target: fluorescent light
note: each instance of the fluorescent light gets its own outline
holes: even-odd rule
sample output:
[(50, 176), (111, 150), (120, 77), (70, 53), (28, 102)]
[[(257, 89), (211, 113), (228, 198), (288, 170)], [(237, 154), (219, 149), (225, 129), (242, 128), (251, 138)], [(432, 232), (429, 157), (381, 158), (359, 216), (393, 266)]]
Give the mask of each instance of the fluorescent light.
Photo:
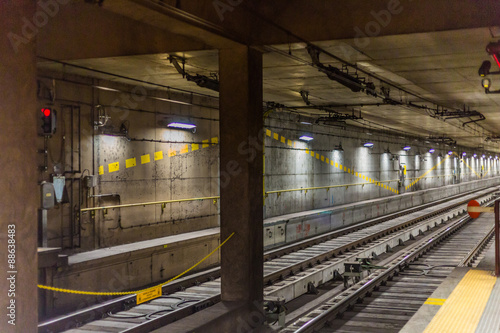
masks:
[(102, 90), (116, 92), (120, 92), (120, 90), (115, 89), (102, 86), (99, 86), (95, 85), (92, 87)]
[(192, 124), (184, 123), (173, 122), (168, 124), (167, 127), (171, 128), (184, 129), (192, 129), (196, 128), (196, 125)]
[(463, 151), (462, 156), (466, 156), (466, 152), (464, 152)]
[(482, 158), (485, 158), (487, 156), (484, 154), (483, 153)]
[(411, 146), (404, 146), (402, 149), (406, 151), (407, 151), (411, 150)]
[(306, 125), (312, 125), (312, 123), (310, 122), (305, 121), (301, 121), (300, 123)]
[(363, 143), (363, 146), (367, 148), (373, 148), (374, 144), (375, 143), (370, 142), (367, 142)]
[(184, 102), (167, 98), (156, 97), (154, 96), (149, 96), (150, 98), (162, 101), (178, 104), (185, 105), (193, 105), (190, 103)]
[(474, 155), (473, 153), (473, 157), (476, 158), (477, 156), (476, 152)]
[(435, 151), (434, 147), (433, 149), (432, 147), (429, 151), (429, 153), (433, 154)]
[(313, 137), (308, 136), (304, 135), (300, 137), (299, 136), (299, 140), (305, 141), (309, 141), (313, 140)]
[(452, 155), (453, 153), (454, 152), (450, 151), (449, 150), (448, 155)]

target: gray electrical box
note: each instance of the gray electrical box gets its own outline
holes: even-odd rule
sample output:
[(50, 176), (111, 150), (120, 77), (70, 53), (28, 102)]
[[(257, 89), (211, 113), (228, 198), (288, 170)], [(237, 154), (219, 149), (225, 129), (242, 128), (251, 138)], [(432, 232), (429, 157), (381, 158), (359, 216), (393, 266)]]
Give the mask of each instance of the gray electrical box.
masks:
[(92, 188), (97, 186), (97, 177), (94, 175), (90, 175), (85, 177), (85, 181), (86, 185), (88, 188)]
[(41, 185), (41, 208), (44, 209), (50, 209), (54, 207), (55, 203), (55, 193), (53, 184), (48, 182), (42, 182)]

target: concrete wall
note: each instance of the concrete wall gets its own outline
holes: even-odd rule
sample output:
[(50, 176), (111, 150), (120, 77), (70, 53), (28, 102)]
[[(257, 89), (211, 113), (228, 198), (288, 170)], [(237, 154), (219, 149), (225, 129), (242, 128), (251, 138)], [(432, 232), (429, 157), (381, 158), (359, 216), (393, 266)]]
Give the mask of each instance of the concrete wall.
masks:
[[(71, 209), (79, 209), (78, 200), (81, 178), (91, 174), (98, 178), (97, 187), (89, 189), (81, 183), (81, 208), (209, 196), (218, 195), (218, 146), (212, 143), (218, 136), (218, 117), (217, 100), (202, 96), (183, 94), (175, 91), (167, 92), (154, 91), (151, 87), (122, 85), (108, 81), (51, 73), (39, 73), (42, 90), (39, 95), (40, 107), (49, 105), (58, 111), (58, 127), (55, 135), (48, 139), (48, 172), (40, 172), (40, 180), (50, 181), (54, 165), (58, 163), (62, 166), (60, 173), (65, 173), (69, 197), (73, 196), (73, 202), (60, 204), (48, 211), (48, 245), (66, 248), (78, 248), (79, 242), (78, 232), (81, 231), (81, 250), (87, 250), (154, 238), (218, 226), (218, 207), (210, 200), (168, 204), (163, 208), (159, 205), (144, 206), (83, 213), (79, 222), (77, 215), (71, 222)], [(166, 125), (172, 121), (191, 122), (197, 125), (196, 133), (181, 130), (167, 129)], [(81, 108), (81, 146), (78, 147), (78, 125), (77, 108), (74, 109), (73, 128), (71, 132), (71, 110), (68, 105)], [(97, 105), (101, 105), (109, 118), (104, 126), (92, 126), (98, 121), (99, 111)], [(169, 98), (189, 103), (189, 105), (173, 103), (156, 98)], [(81, 150), (81, 165), (78, 171), (78, 150)], [(123, 136), (122, 126), (128, 131), (127, 136)], [(73, 148), (71, 148), (71, 134), (73, 134)], [(70, 167), (73, 158), (73, 173)], [(44, 141), (40, 138), (40, 149)], [(43, 165), (43, 155), (39, 161)], [(51, 101), (54, 92), (55, 100)]]
[[(303, 125), (297, 116), (279, 112), (271, 114), (267, 122), (267, 128), (271, 131), (266, 134), (265, 147), (266, 164), (265, 171), (265, 191), (273, 191), (337, 185), (349, 185), (326, 189), (315, 189), (267, 194), (265, 212), (266, 218), (302, 211), (334, 206), (432, 188), (496, 176), (500, 174), (500, 162), (495, 156), (482, 158), (482, 152), (476, 151), (477, 157), (472, 157), (473, 150), (459, 147), (436, 145), (409, 137), (404, 138), (373, 130), (366, 130), (351, 128), (330, 127), (321, 125)], [(301, 135), (311, 135), (314, 139), (308, 143), (298, 140)], [(361, 146), (368, 140), (376, 145), (371, 149)], [(409, 152), (401, 149), (405, 145), (409, 145), (413, 148)], [(333, 149), (341, 143), (343, 151)], [(432, 154), (428, 152), (431, 147), (437, 150)], [(464, 151), (468, 154), (462, 160), (461, 155)], [(415, 179), (422, 176), (420, 180), (414, 183)], [(380, 186), (373, 182), (383, 182)], [(455, 153), (448, 156), (450, 150)], [(398, 182), (403, 177), (404, 181)]]
[[(57, 205), (48, 212), (48, 246), (84, 251), (218, 226), (219, 216), (218, 202), (207, 200), (116, 209), (78, 214), (80, 208), (215, 196), (219, 195), (219, 116), (217, 99), (173, 90), (159, 91), (150, 86), (121, 84), (105, 80), (45, 71), (39, 73), (39, 107), (52, 107), (58, 111), (58, 126), (56, 134), (48, 139), (47, 172), (40, 171), (39, 180), (51, 181), (54, 165), (59, 165), (58, 172), (65, 175), (69, 202)], [(448, 150), (461, 154), (465, 149), (432, 145), (412, 138), (352, 127), (346, 128), (301, 124), (295, 114), (275, 112), (265, 119), (265, 191), (272, 191), (329, 186), (338, 187), (267, 194), (265, 200), (265, 218), (391, 196), (409, 192), (499, 175), (499, 162), (495, 159), (471, 158), (473, 150), (469, 150), (463, 163), (456, 154), (446, 159)], [(197, 125), (196, 133), (165, 128), (172, 121), (191, 122)], [(89, 174), (98, 178), (97, 187), (87, 189), (84, 179)], [(313, 136), (314, 140), (308, 143), (298, 140), (304, 133)], [(372, 149), (361, 147), (365, 141), (372, 141), (376, 146)], [(79, 119), (81, 130), (81, 144), (77, 144)], [(402, 151), (402, 146), (408, 144), (413, 147), (409, 152)], [(44, 154), (40, 153), (39, 164), (44, 166)], [(425, 174), (424, 178), (413, 184), (414, 178)], [(43, 141), (40, 137), (39, 150), (44, 151)], [(430, 147), (437, 149), (434, 154), (427, 153)], [(343, 151), (333, 149), (341, 143)], [(169, 102), (165, 99), (180, 101), (185, 104)], [(110, 118), (106, 121), (102, 118), (104, 114)]]

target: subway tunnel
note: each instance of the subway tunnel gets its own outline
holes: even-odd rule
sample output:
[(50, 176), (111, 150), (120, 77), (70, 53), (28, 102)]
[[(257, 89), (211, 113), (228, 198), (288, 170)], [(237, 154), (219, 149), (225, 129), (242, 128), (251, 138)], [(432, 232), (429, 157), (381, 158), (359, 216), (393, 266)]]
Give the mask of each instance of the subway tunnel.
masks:
[(92, 0), (3, 1), (2, 5), (1, 84), (2, 202), (0, 239), (3, 272), (1, 305), (5, 312), (0, 323), (3, 332), (499, 332), (498, 305), (500, 267), (498, 197), (500, 182), (500, 117), (500, 5), (494, 1), (378, 1), (364, 2), (216, 0), (212, 1)]

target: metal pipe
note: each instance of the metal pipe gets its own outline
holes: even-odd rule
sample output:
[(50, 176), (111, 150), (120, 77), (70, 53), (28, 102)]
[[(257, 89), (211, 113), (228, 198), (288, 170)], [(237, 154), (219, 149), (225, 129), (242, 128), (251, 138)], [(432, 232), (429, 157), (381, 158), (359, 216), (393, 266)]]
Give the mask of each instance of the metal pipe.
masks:
[[(267, 191), (266, 194), (289, 192), (297, 191), (310, 190), (324, 189), (335, 188), (353, 186), (365, 185), (374, 184), (372, 183), (369, 182), (365, 183), (358, 183), (346, 184), (336, 185), (317, 187), (313, 187), (303, 188), (293, 189), (281, 190)], [(378, 181), (373, 183), (385, 183), (396, 182), (399, 180), (386, 180), (384, 181)]]
[(110, 209), (119, 208), (134, 207), (152, 205), (172, 203), (179, 202), (185, 202), (203, 200), (208, 200), (212, 199), (215, 200), (221, 198), (218, 196), (212, 196), (210, 197), (203, 197), (197, 198), (181, 199), (173, 200), (159, 201), (139, 203), (129, 204), (116, 205), (97, 207), (87, 208), (81, 209), (81, 212), (94, 211)]

